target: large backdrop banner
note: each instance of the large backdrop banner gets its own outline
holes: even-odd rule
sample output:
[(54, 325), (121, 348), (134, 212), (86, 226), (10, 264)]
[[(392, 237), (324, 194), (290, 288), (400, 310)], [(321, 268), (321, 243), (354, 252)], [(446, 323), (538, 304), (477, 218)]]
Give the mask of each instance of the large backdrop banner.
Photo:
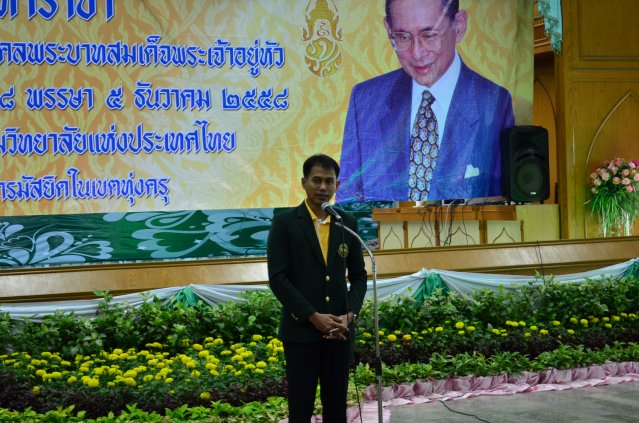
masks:
[[(0, 0), (0, 216), (278, 207), (296, 204), (301, 200), (301, 164), (306, 157), (320, 151), (339, 159), (351, 88), (357, 83), (400, 67), (383, 25), (384, 0), (299, 0)], [(533, 86), (532, 0), (461, 1), (468, 14), (468, 31), (458, 50), (465, 64), (507, 89), (512, 96), (516, 124), (530, 124)]]

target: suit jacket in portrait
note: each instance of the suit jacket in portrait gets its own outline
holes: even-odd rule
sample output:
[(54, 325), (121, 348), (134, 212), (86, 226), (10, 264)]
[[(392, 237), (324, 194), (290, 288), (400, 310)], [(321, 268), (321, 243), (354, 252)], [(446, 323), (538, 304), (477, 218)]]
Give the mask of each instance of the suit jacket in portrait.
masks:
[[(408, 199), (408, 191), (412, 79), (402, 68), (353, 86), (345, 126), (340, 163), (340, 188), (337, 194), (337, 202), (376, 201), (404, 201)], [(507, 90), (473, 71), (462, 62), (461, 69), (446, 119), (445, 132), (440, 142), (440, 150), (430, 189), (428, 200), (463, 199), (501, 195), (501, 163), (500, 138), (504, 129), (514, 127), (514, 119), (511, 96)]]
[[(270, 288), (283, 306), (279, 332), (279, 339), (285, 342), (314, 342), (322, 339), (322, 334), (309, 322), (308, 317), (315, 312), (328, 313), (339, 316), (351, 311), (358, 314), (362, 306), (367, 286), (367, 275), (364, 263), (361, 244), (355, 237), (331, 222), (330, 229), (327, 263), (325, 263), (312, 219), (304, 201), (301, 205), (276, 214), (273, 219), (267, 242), (267, 258)], [(357, 224), (354, 217), (345, 213), (341, 213), (345, 225), (357, 232)], [(349, 291), (346, 284), (345, 265), (348, 270), (348, 279), (351, 285)], [(344, 252), (345, 260), (338, 252)]]

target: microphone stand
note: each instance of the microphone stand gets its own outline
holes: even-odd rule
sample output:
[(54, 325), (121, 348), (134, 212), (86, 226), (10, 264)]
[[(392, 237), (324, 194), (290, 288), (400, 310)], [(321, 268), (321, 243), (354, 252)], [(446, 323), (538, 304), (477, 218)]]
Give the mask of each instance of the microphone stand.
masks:
[(375, 356), (376, 360), (375, 364), (375, 368), (377, 379), (377, 393), (378, 419), (379, 423), (383, 423), (382, 398), (382, 365), (379, 341), (379, 324), (378, 307), (377, 294), (376, 271), (376, 262), (373, 254), (359, 235), (340, 221), (336, 219), (335, 224), (348, 232), (357, 239), (367, 252), (371, 260), (371, 264), (373, 285), (373, 301), (374, 319), (375, 341)]

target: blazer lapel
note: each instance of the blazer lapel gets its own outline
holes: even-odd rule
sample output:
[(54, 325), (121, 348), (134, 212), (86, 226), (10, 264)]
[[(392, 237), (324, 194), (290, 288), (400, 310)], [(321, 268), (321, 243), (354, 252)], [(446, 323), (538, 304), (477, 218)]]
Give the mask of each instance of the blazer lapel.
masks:
[(304, 202), (297, 208), (298, 224), (308, 241), (308, 244), (314, 257), (324, 266), (326, 266), (321, 249), (318, 237), (312, 222), (312, 218), (308, 211)]
[[(412, 79), (402, 70), (400, 70), (399, 76), (394, 83), (391, 89), (391, 93), (388, 97), (385, 103), (387, 109), (383, 114), (380, 127), (384, 129), (385, 133), (381, 138), (385, 140), (390, 140), (392, 145), (397, 146), (397, 142), (398, 134), (402, 134), (402, 139), (406, 141), (406, 153), (408, 150), (410, 135), (410, 119), (411, 103), (410, 101), (412, 89)], [(403, 152), (403, 146), (400, 146)]]
[(339, 247), (342, 242), (342, 229), (335, 225), (333, 221), (331, 221), (330, 230), (328, 250), (327, 259), (327, 265), (330, 270), (335, 262), (335, 260), (341, 259), (341, 257), (337, 255)]

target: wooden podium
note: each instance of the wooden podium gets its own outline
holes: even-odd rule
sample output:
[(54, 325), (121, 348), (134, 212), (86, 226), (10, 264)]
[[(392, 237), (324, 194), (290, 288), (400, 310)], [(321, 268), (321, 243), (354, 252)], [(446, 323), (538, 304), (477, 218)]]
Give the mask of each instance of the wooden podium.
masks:
[(559, 240), (559, 215), (558, 206), (554, 204), (544, 205), (471, 205), (443, 206), (427, 206), (415, 207), (413, 203), (400, 203), (399, 208), (381, 209), (372, 209), (372, 220), (379, 222), (378, 229), (379, 249), (392, 249), (509, 243), (540, 240)]

